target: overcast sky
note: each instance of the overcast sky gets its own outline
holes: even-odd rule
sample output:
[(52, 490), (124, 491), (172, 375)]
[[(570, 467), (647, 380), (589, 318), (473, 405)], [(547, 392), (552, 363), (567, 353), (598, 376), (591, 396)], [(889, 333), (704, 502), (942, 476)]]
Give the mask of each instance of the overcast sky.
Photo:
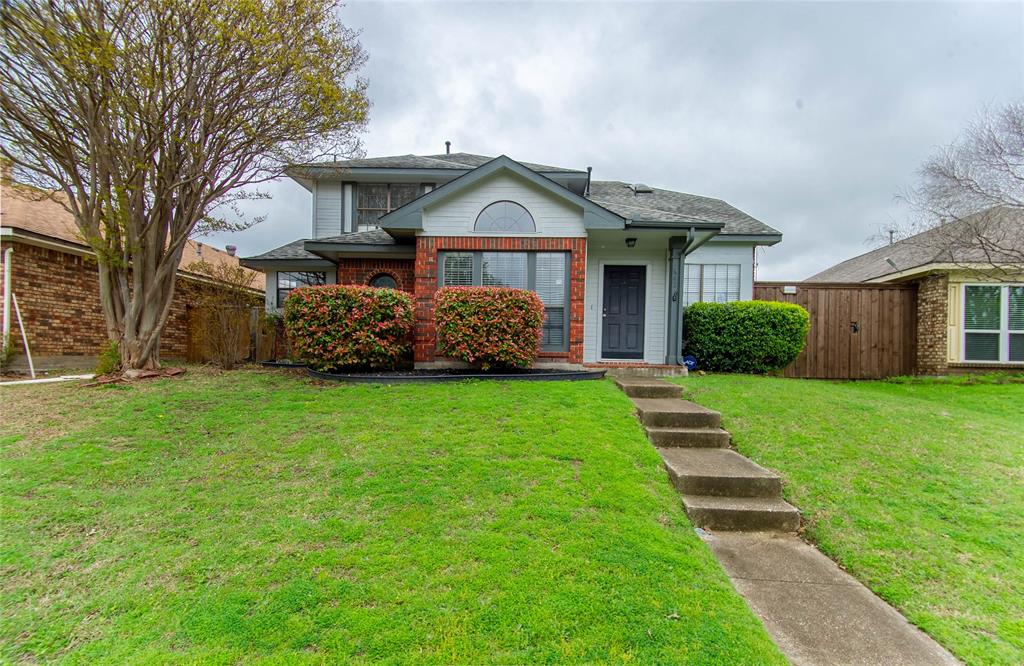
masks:
[[(594, 179), (622, 180), (720, 198), (783, 232), (783, 242), (761, 253), (758, 279), (798, 280), (867, 249), (866, 239), (890, 222), (906, 219), (907, 211), (894, 196), (914, 181), (916, 168), (940, 144), (948, 143), (981, 108), (1024, 97), (1024, 3), (1009, 4), (607, 3), (540, 4), (352, 3), (341, 12), (344, 23), (362, 31), (361, 41), (370, 58), (364, 72), (373, 106), (364, 145), (367, 156), (440, 153), (447, 138), (455, 150), (577, 168), (594, 167)], [(269, 187), (274, 198), (249, 208), (268, 214), (268, 221), (245, 232), (209, 238), (215, 244), (235, 243), (244, 257), (309, 235), (311, 196), (289, 180)]]

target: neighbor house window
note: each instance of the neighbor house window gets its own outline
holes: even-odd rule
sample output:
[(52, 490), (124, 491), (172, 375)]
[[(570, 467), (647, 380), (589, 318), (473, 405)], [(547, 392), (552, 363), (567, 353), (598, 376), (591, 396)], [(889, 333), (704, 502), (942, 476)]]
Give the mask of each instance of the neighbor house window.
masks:
[(480, 212), (474, 226), (474, 230), (479, 232), (500, 233), (536, 233), (536, 226), (532, 215), (520, 204), (510, 201), (499, 201), (490, 204)]
[(568, 338), (569, 268), (570, 254), (563, 252), (443, 252), (440, 259), (441, 272), (440, 281), (441, 286), (470, 286), (474, 285), (510, 287), (528, 289), (536, 292), (545, 306), (545, 318), (543, 326), (542, 351), (562, 351), (568, 349)]
[(377, 227), (379, 218), (388, 213), (418, 198), (419, 184), (385, 184), (359, 183), (356, 187), (356, 222), (360, 231)]
[(965, 285), (963, 293), (963, 360), (978, 362), (1024, 362), (1024, 285)]
[(286, 299), (292, 290), (299, 287), (310, 286), (320, 286), (326, 284), (326, 272), (277, 272), (277, 307), (283, 307)]
[(740, 264), (685, 264), (684, 285), (684, 305), (688, 305), (698, 302), (714, 302), (721, 303), (740, 300)]

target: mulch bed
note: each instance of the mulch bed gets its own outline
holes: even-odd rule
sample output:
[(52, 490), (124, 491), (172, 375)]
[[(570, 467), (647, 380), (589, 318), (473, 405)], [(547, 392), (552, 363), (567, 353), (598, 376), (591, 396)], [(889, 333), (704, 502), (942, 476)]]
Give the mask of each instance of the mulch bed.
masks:
[(87, 387), (119, 383), (127, 383), (157, 378), (176, 377), (185, 373), (187, 369), (179, 367), (168, 367), (154, 370), (142, 370), (131, 376), (127, 376), (122, 373), (113, 373), (97, 377), (91, 382), (83, 386)]

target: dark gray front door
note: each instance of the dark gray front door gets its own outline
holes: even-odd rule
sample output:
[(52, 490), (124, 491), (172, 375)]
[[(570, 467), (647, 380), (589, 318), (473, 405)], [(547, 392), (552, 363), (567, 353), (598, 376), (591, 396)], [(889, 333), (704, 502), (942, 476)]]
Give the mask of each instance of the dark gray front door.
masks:
[(602, 346), (601, 357), (608, 359), (643, 359), (646, 266), (604, 266), (602, 329)]

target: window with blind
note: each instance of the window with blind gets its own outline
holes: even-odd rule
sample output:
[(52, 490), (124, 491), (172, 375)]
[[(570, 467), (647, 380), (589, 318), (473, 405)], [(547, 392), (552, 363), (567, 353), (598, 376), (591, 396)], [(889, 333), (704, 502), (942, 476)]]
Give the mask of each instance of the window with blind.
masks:
[(543, 326), (542, 349), (568, 349), (566, 309), (568, 305), (568, 255), (564, 253), (536, 253), (535, 289), (545, 306), (545, 320)]
[(526, 253), (504, 252), (485, 252), (481, 254), (482, 262), (482, 285), (487, 286), (494, 286), (526, 289), (528, 281), (527, 270), (528, 257)]
[(720, 303), (740, 300), (740, 264), (684, 264), (684, 306), (699, 302), (716, 302)]
[(320, 286), (326, 284), (326, 272), (287, 272), (281, 271), (277, 273), (277, 306), (282, 308), (288, 295), (296, 288), (307, 286)]
[(393, 184), (359, 183), (356, 187), (356, 223), (359, 231), (376, 228), (380, 217), (416, 199), (419, 193), (419, 184)]
[(561, 351), (568, 350), (569, 252), (443, 252), (439, 261), (441, 267), (440, 286), (468, 286), (475, 285), (508, 287), (530, 289), (538, 294), (545, 306), (545, 318), (543, 326), (542, 349), (546, 351)]
[(963, 360), (971, 362), (1024, 362), (1024, 285), (965, 285), (963, 293)]

